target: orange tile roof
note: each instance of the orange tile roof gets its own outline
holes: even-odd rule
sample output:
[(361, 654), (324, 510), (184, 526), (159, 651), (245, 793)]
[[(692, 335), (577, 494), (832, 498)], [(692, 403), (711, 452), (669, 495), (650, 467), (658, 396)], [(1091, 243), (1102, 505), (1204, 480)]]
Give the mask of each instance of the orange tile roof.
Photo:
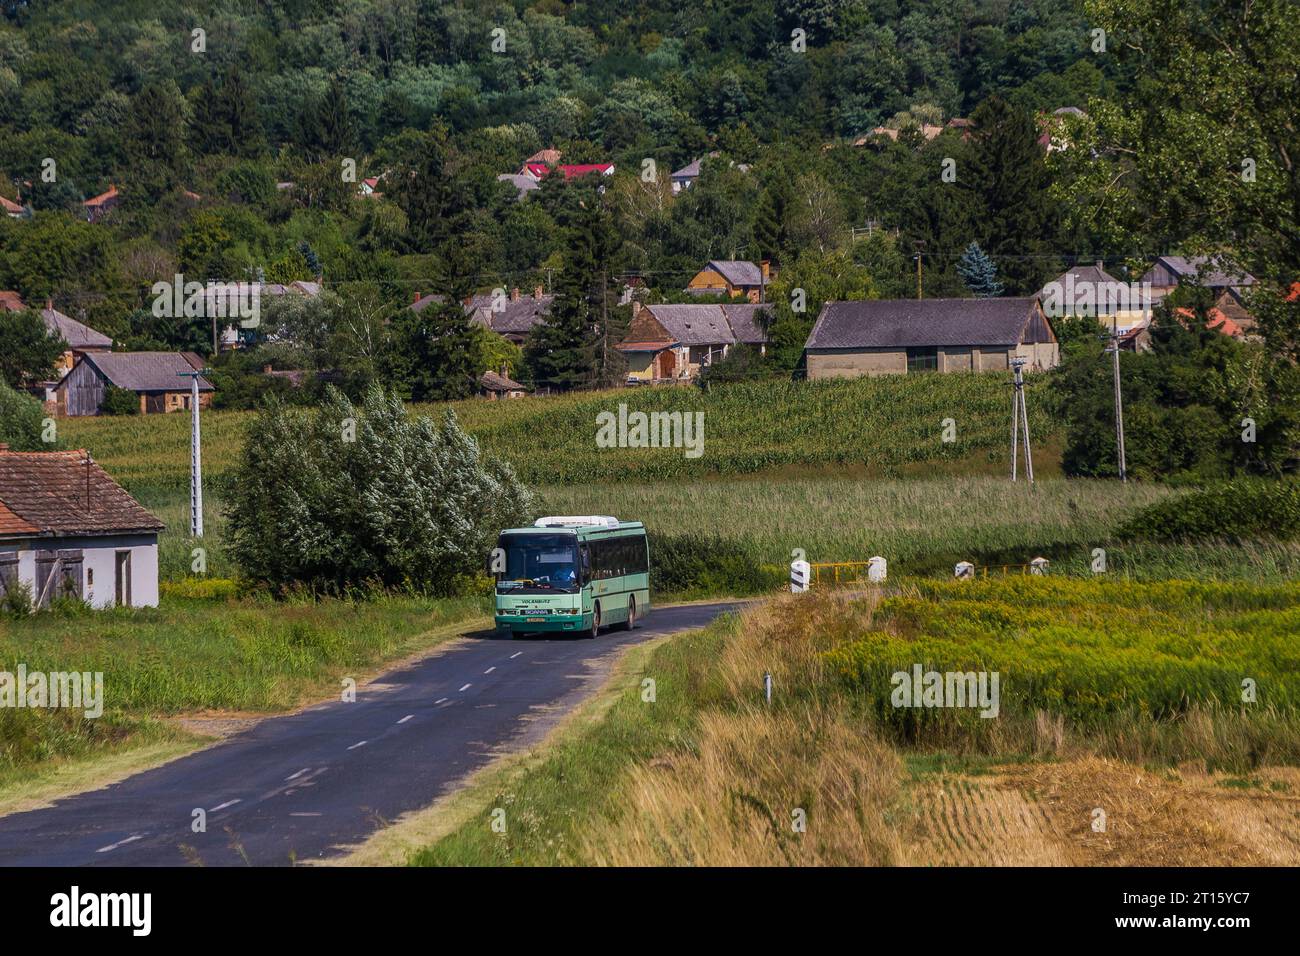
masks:
[(0, 448), (0, 526), (9, 534), (50, 534), (61, 535), (157, 532), (164, 525), (110, 477), (85, 451), (19, 452)]

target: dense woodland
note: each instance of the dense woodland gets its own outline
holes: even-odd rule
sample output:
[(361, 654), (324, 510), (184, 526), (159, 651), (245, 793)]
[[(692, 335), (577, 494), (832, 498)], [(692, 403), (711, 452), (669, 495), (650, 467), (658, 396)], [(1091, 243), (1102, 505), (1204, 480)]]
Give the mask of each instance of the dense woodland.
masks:
[[(927, 297), (974, 294), (966, 251), (977, 242), (1005, 295), (1030, 293), (1071, 263), (1103, 260), (1111, 274), (1134, 280), (1158, 253), (1219, 253), (1262, 279), (1257, 309), (1269, 348), (1231, 361), (1292, 362), (1298, 321), (1281, 297), (1300, 271), (1300, 137), (1295, 100), (1300, 24), (1286, 0), (704, 0), (699, 4), (347, 0), (8, 2), (0, 5), (0, 192), (31, 212), (0, 220), (0, 287), (55, 306), (132, 348), (213, 350), (208, 322), (153, 315), (149, 287), (178, 273), (195, 280), (323, 281), (319, 299), (270, 305), (260, 347), (213, 358), (219, 405), (246, 406), (289, 384), (253, 374), (264, 365), (326, 372), (354, 397), (376, 382), (415, 400), (465, 395), (482, 369), (506, 364), (519, 379), (559, 389), (620, 381), (616, 341), (629, 316), (617, 299), (629, 275), (639, 277), (652, 300), (677, 300), (685, 283), (709, 258), (770, 259), (778, 267), (770, 355), (744, 373), (790, 375), (822, 300), (914, 295), (919, 249)], [(542, 285), (557, 295), (550, 322), (520, 351), (467, 322), (456, 302), (473, 293)], [(549, 179), (524, 199), (498, 178), (539, 149), (554, 147), (568, 163), (615, 162), (613, 178)], [(115, 186), (123, 197), (109, 217), (87, 223), (82, 202)], [(707, 156), (692, 188), (674, 196), (667, 174)], [(972, 122), (927, 140), (920, 128), (960, 117)], [(440, 292), (449, 304), (412, 313), (414, 296)], [(373, 176), (382, 197), (359, 196), (359, 181)], [(791, 308), (793, 289), (806, 291), (805, 310)], [(896, 139), (868, 135), (879, 125), (900, 131)], [(1275, 409), (1293, 401), (1262, 390)], [(313, 377), (296, 393), (314, 401)]]

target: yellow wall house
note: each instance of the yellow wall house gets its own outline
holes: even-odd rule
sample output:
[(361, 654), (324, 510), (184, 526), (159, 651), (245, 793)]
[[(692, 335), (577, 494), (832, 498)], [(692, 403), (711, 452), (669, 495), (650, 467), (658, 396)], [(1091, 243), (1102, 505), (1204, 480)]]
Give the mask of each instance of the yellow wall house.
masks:
[(1059, 361), (1059, 346), (1038, 296), (1014, 298), (847, 301), (826, 302), (805, 345), (808, 379), (867, 375), (1006, 370), (1012, 357), (1026, 358), (1028, 371), (1053, 368)]
[(764, 302), (766, 286), (771, 282), (770, 264), (766, 260), (759, 264), (746, 261), (712, 260), (690, 280), (685, 291), (693, 295), (724, 295), (734, 298), (746, 298), (752, 303)]
[(616, 347), (627, 359), (629, 384), (688, 381), (696, 377), (702, 368), (725, 357), (736, 344), (746, 344), (765, 351), (770, 313), (766, 307), (753, 304), (673, 304), (644, 306), (633, 302), (633, 317), (623, 341)]

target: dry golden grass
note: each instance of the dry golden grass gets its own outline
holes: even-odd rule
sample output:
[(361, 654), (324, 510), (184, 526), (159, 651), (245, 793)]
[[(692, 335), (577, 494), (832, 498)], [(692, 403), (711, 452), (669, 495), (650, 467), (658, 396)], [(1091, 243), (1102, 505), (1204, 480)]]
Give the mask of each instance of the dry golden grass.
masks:
[(588, 835), (580, 855), (588, 862), (603, 865), (699, 865), (722, 866), (807, 865), (891, 865), (901, 862), (902, 850), (897, 831), (887, 822), (887, 811), (897, 795), (902, 766), (897, 754), (878, 740), (866, 739), (831, 710), (816, 707), (797, 714), (771, 714), (755, 708), (739, 714), (708, 713), (701, 719), (696, 752), (662, 757), (631, 770), (624, 789), (629, 812), (619, 822), (602, 825)]

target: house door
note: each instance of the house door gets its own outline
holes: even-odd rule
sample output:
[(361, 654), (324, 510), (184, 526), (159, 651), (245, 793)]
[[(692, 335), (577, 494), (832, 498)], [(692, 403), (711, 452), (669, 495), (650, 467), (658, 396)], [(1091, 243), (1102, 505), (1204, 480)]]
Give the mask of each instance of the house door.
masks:
[(675, 354), (670, 350), (666, 349), (660, 352), (656, 359), (657, 365), (656, 378), (673, 378), (675, 373)]
[(132, 606), (131, 589), (131, 554), (129, 550), (115, 552), (115, 560), (115, 605), (126, 607)]
[(53, 597), (70, 597), (80, 600), (84, 599), (83, 572), (83, 551), (71, 550), (58, 550), (38, 551), (36, 557), (36, 592), (33, 603), (39, 607), (46, 607)]

